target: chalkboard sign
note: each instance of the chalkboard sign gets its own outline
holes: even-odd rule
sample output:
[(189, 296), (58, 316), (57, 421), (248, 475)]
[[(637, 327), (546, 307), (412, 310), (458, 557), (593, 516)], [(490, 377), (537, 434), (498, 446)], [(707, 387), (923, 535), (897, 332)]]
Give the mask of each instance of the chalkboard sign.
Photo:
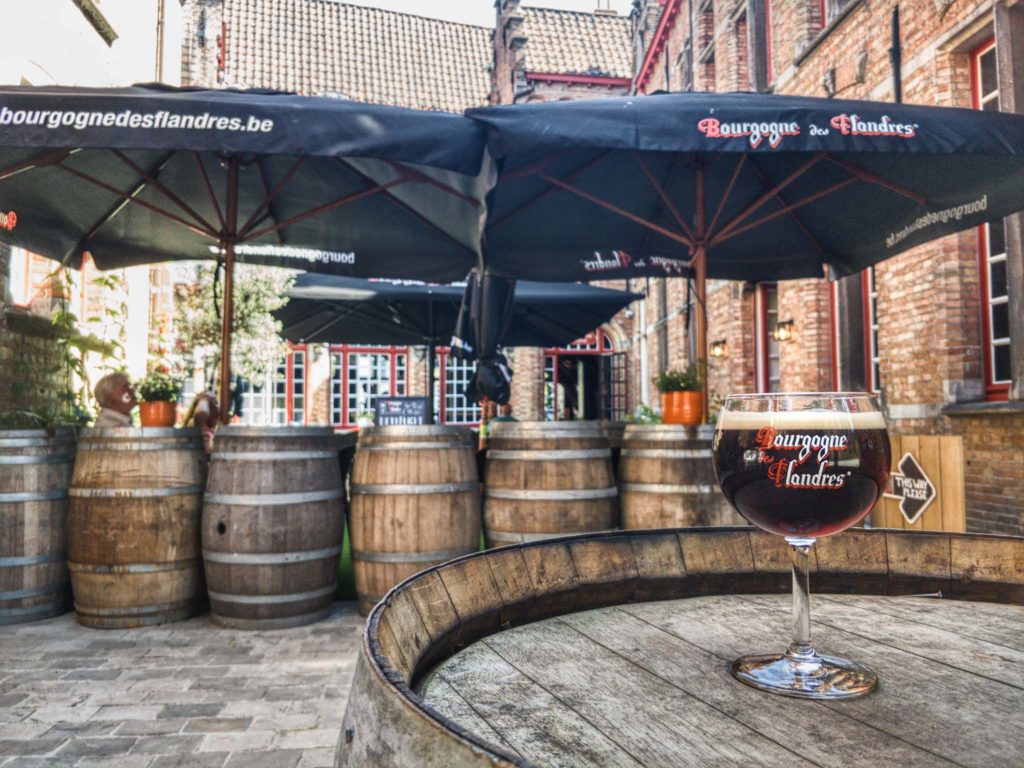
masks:
[(432, 412), (428, 397), (379, 397), (374, 401), (376, 426), (423, 425), (432, 423)]

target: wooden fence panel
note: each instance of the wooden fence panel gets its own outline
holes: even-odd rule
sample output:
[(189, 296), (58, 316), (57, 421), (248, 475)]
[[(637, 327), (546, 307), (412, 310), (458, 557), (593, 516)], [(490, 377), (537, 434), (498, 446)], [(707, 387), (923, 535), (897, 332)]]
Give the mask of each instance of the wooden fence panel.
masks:
[(916, 460), (935, 489), (936, 496), (917, 520), (912, 524), (907, 522), (900, 510), (900, 499), (884, 497), (871, 515), (871, 526), (912, 530), (962, 532), (966, 530), (963, 441), (961, 436), (913, 435), (891, 435), (892, 455), (892, 472), (899, 472), (899, 464), (905, 454), (910, 453)]

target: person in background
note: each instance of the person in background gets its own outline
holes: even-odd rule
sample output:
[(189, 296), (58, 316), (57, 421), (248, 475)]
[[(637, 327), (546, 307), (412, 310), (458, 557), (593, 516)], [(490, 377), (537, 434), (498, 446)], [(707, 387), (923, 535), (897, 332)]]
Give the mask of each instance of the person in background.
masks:
[(506, 403), (498, 406), (497, 412), (497, 416), (494, 417), (493, 421), (498, 422), (503, 422), (518, 421), (512, 414), (512, 407), (510, 403)]
[(194, 398), (187, 412), (183, 421), (184, 426), (198, 427), (202, 432), (204, 447), (207, 454), (212, 452), (214, 434), (220, 419), (220, 409), (218, 401), (212, 392), (201, 392)]
[(128, 376), (120, 371), (103, 376), (97, 383), (94, 389), (94, 394), (100, 409), (99, 413), (93, 426), (99, 428), (132, 427), (133, 423), (130, 412), (138, 404), (132, 384)]

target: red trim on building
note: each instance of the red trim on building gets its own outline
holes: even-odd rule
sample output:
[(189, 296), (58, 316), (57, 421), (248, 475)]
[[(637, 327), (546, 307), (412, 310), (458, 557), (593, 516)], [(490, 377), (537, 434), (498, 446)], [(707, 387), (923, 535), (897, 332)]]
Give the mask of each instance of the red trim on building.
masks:
[[(995, 373), (994, 369), (992, 337), (989, 268), (990, 247), (986, 224), (977, 228), (977, 245), (980, 293), (982, 337), (981, 342), (983, 364), (985, 399), (989, 401), (1005, 401), (1009, 399), (1010, 383), (993, 383)], [(991, 37), (970, 52), (971, 97), (973, 109), (981, 109), (981, 85), (979, 71), (979, 58), (995, 48), (995, 38)]]
[(832, 385), (833, 390), (840, 391), (839, 352), (838, 307), (838, 282), (831, 282), (829, 286), (830, 288), (830, 316), (829, 320), (831, 337), (830, 342)]
[(766, 76), (767, 84), (771, 84), (774, 81), (772, 67), (772, 43), (771, 4), (771, 0), (765, 0), (764, 6), (765, 44), (765, 58)]
[(643, 62), (636, 77), (636, 88), (638, 92), (644, 89), (652, 73), (655, 60), (666, 46), (668, 39), (668, 34), (671, 30), (681, 7), (681, 0), (662, 0), (664, 8), (653, 38), (649, 46)]
[(618, 87), (629, 87), (631, 83), (630, 78), (598, 75), (566, 74), (561, 73), (527, 72), (526, 79), (534, 81), (539, 81), (575, 84), (593, 86), (603, 86), (611, 88)]

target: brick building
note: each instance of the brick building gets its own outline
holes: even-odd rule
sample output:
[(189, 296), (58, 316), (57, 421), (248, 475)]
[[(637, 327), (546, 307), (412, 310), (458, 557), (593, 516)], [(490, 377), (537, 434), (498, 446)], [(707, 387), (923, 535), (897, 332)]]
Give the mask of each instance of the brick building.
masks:
[[(921, 246), (838, 283), (805, 280), (759, 285), (717, 282), (709, 286), (709, 339), (727, 342), (728, 356), (711, 360), (710, 387), (717, 391), (787, 391), (867, 388), (879, 393), (895, 435), (962, 435), (968, 529), (1017, 534), (1024, 532), (1024, 279), (1020, 216)], [(898, 5), (898, 46), (894, 44), (895, 6), (856, 0), (748, 0), (744, 2), (649, 0), (637, 4), (632, 31), (638, 64), (633, 86), (638, 94), (658, 90), (757, 90), (822, 97), (831, 96), (1024, 112), (1024, 3), (1010, 1), (953, 3), (949, 0), (909, 0)], [(778, 322), (792, 321), (792, 339), (783, 343), (772, 337)], [(685, 285), (668, 284), (669, 306), (682, 304)]]

